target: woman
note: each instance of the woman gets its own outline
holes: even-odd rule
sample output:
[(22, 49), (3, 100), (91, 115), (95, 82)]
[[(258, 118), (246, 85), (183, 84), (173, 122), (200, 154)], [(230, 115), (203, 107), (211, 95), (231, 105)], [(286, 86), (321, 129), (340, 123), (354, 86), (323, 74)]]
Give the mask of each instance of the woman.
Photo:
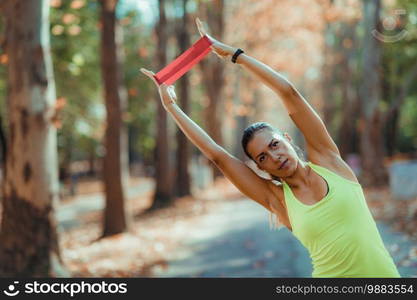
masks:
[[(306, 139), (307, 163), (299, 158), (288, 134), (283, 134), (266, 123), (256, 123), (248, 127), (243, 134), (242, 145), (247, 156), (253, 160), (260, 169), (270, 174), (273, 179), (280, 180), (280, 184), (260, 177), (245, 164), (230, 154), (215, 142), (176, 105), (176, 98), (173, 87), (161, 83), (159, 90), (163, 106), (184, 133), (224, 174), (241, 192), (278, 216), (280, 220), (309, 251), (313, 265), (313, 277), (401, 277), (381, 238), (373, 218), (369, 210), (361, 187), (354, 173), (341, 157), (338, 149), (319, 116), (292, 84), (274, 70), (238, 49), (220, 42), (206, 34), (201, 22), (197, 18), (197, 25), (201, 36), (206, 35), (212, 42), (211, 50), (222, 59), (232, 57), (232, 61), (240, 65), (258, 78), (275, 92), (282, 100), (290, 117)], [(142, 69), (144, 73), (156, 82), (153, 72)]]

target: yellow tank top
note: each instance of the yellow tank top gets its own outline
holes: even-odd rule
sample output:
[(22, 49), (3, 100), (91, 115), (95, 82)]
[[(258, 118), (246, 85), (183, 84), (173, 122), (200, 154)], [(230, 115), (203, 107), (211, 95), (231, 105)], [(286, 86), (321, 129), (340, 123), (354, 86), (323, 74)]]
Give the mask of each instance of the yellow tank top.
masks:
[(390, 255), (384, 245), (374, 220), (367, 205), (361, 185), (357, 183), (344, 178), (337, 174), (323, 167), (307, 162), (313, 171), (325, 179), (328, 185), (328, 194), (318, 202), (312, 205), (307, 205), (299, 201), (292, 192), (289, 186), (283, 181), (284, 195), (293, 234), (309, 251), (313, 266), (312, 277), (401, 277)]

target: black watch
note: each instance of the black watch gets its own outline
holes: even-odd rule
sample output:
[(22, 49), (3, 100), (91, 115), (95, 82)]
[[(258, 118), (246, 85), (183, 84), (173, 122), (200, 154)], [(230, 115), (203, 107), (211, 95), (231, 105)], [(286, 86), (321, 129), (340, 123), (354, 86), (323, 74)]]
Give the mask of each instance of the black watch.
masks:
[(239, 47), (233, 55), (231, 59), (232, 62), (235, 63), (236, 63), (237, 57), (241, 54), (245, 52), (241, 49)]

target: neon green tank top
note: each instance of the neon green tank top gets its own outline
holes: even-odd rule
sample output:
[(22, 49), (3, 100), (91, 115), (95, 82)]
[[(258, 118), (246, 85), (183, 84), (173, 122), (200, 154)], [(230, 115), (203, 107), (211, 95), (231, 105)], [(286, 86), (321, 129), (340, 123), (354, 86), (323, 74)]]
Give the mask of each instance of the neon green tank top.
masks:
[(369, 210), (360, 184), (349, 180), (323, 167), (308, 162), (309, 167), (328, 182), (328, 194), (318, 202), (312, 205), (307, 205), (299, 201), (292, 192), (287, 183), (283, 182), (284, 195), (293, 234), (309, 251), (313, 266), (312, 277), (401, 277), (390, 255), (384, 245), (374, 220)]

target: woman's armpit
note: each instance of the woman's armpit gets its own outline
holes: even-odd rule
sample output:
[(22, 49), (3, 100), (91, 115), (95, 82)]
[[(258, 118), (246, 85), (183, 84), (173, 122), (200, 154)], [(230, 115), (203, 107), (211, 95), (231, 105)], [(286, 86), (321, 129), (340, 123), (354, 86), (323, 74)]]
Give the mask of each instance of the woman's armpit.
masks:
[(269, 186), (272, 192), (272, 195), (270, 199), (268, 199), (269, 209), (270, 213), (274, 215), (278, 219), (277, 222), (278, 224), (282, 224), (286, 226), (289, 230), (292, 230), (288, 215), (288, 214), (284, 199), (283, 200), (284, 195), (282, 187), (283, 186), (279, 183), (269, 182)]

